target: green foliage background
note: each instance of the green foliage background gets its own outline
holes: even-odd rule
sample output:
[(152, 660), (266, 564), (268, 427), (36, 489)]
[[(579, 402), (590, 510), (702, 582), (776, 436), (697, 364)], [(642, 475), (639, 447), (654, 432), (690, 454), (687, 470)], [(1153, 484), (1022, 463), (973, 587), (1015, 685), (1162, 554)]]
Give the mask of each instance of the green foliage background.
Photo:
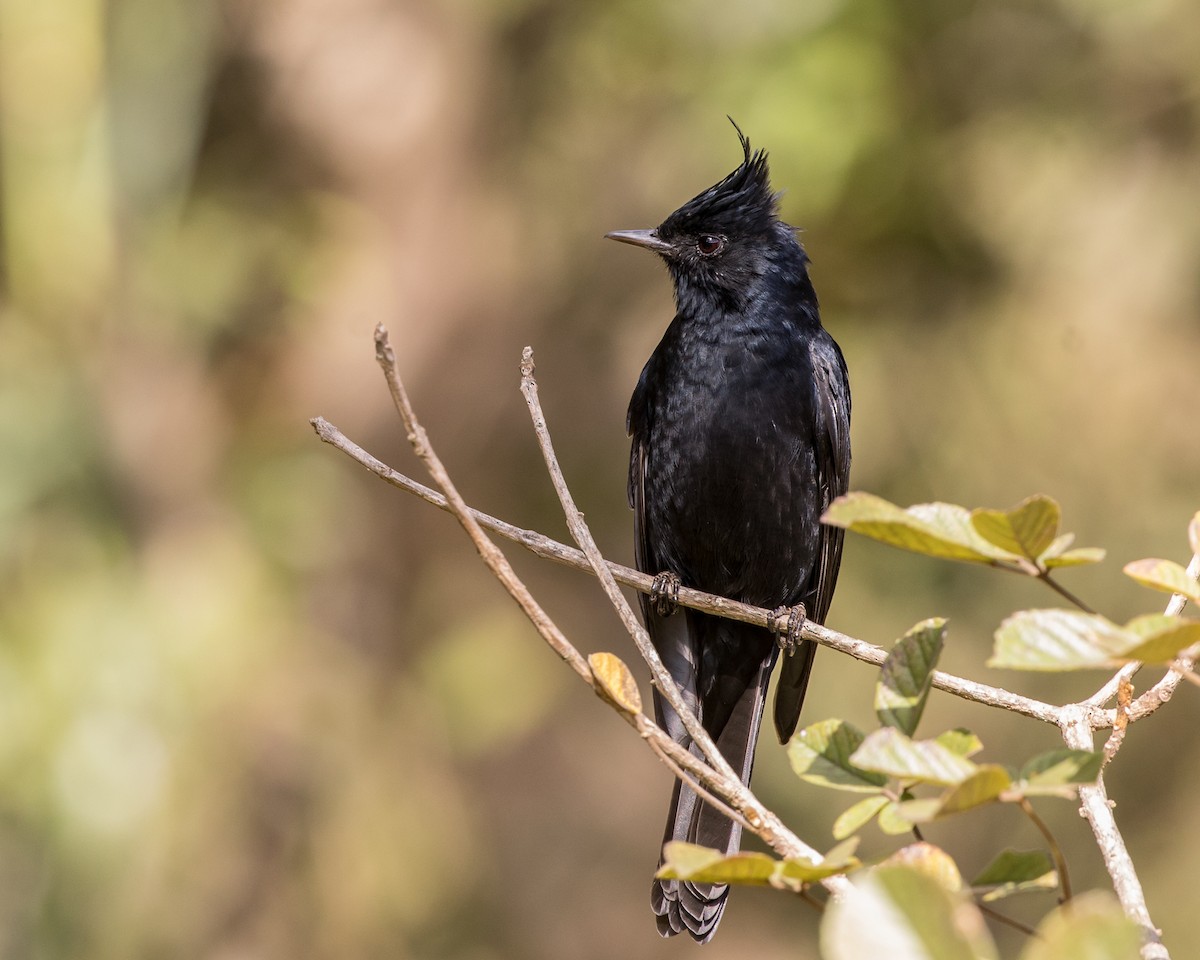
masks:
[[(683, 955), (691, 945), (658, 941), (646, 901), (670, 778), (625, 728), (576, 687), (484, 572), (451, 520), (393, 492), (313, 438), (306, 418), (322, 413), (379, 455), (415, 471), (373, 362), (370, 328), (386, 321), (432, 437), (474, 504), (526, 526), (563, 531), (516, 391), (520, 347), (535, 345), (544, 400), (575, 494), (607, 553), (630, 560), (623, 405), (672, 308), (661, 268), (599, 238), (607, 229), (649, 226), (739, 162), (727, 112), (770, 153), (786, 216), (803, 227), (827, 321), (849, 359), (855, 396), (855, 485), (903, 503), (936, 499), (1004, 507), (1039, 489), (1057, 496), (1080, 543), (1108, 546), (1112, 563), (1062, 578), (1119, 622), (1159, 603), (1119, 574), (1119, 562), (1154, 554), (1185, 560), (1184, 528), (1200, 497), (1195, 411), (1200, 352), (1200, 8), (1186, 0), (692, 2), (432, 0), (5, 0), (0, 22), (0, 957), (90, 956), (533, 958)], [(1085, 694), (1100, 676), (1041, 677), (986, 670), (992, 630), (1011, 609), (1051, 603), (1031, 585), (850, 540), (832, 625), (885, 644), (927, 615), (951, 618), (944, 667), (1054, 700)], [(1131, 734), (1108, 783), (1167, 942), (1189, 943), (1200, 842), (1189, 828), (1200, 780), (1192, 755), (1200, 698), (1188, 691)], [(815, 956), (816, 915), (776, 892), (740, 891), (707, 958)], [(579, 575), (516, 559), (579, 645), (633, 655), (595, 586)], [(755, 784), (810, 841), (827, 848), (838, 799), (794, 780), (781, 749), (762, 744)], [(929, 729), (966, 723), (984, 736), (988, 761), (1011, 762), (1057, 744), (1055, 733), (933, 694)], [(874, 675), (824, 652), (803, 720), (871, 718)], [(1036, 846), (1029, 827), (1003, 811), (933, 832), (970, 874), (1005, 845)], [(1083, 823), (1062, 803), (1047, 812), (1069, 851), (1077, 888), (1105, 882)]]

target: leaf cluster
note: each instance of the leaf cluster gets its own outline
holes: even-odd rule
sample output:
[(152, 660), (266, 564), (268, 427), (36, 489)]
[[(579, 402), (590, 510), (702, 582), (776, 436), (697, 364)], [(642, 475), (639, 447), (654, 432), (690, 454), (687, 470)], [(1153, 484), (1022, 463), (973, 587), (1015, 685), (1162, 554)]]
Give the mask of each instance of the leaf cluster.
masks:
[[(1103, 751), (1062, 748), (1034, 755), (1013, 766), (977, 760), (985, 745), (972, 731), (957, 727), (925, 739), (916, 736), (947, 635), (946, 620), (932, 617), (917, 624), (894, 643), (875, 684), (874, 707), (880, 727), (868, 733), (837, 717), (798, 730), (786, 749), (793, 770), (805, 783), (860, 796), (837, 817), (832, 830), (836, 844), (820, 862), (745, 852), (731, 857), (686, 843), (668, 843), (659, 876), (704, 882), (764, 884), (792, 891), (835, 874), (858, 873), (852, 894), (829, 909), (822, 927), (823, 954), (835, 960), (882, 955), (898, 943), (912, 944), (912, 957), (994, 958), (997, 954), (978, 907), (1017, 894), (1060, 890), (1065, 906), (1047, 916), (1021, 960), (1079, 956), (1115, 960), (1137, 956), (1140, 934), (1111, 897), (1089, 895), (1071, 900), (1064, 858), (1030, 802), (1037, 797), (1074, 798), (1080, 786), (1096, 783), (1106, 760)], [(1056, 570), (1100, 562), (1103, 549), (1073, 546), (1074, 534), (1060, 532), (1061, 510), (1052, 498), (1036, 495), (1008, 510), (975, 509), (940, 502), (903, 508), (870, 494), (851, 493), (834, 502), (822, 520), (897, 547), (929, 556), (980, 564), (1041, 580), (1071, 602), (1077, 609), (1034, 609), (1015, 612), (995, 630), (991, 667), (1058, 671), (1112, 667), (1134, 662), (1168, 664), (1200, 640), (1200, 622), (1172, 614), (1150, 613), (1119, 625), (1087, 607), (1053, 579)], [(1051, 850), (1004, 850), (968, 884), (951, 856), (921, 837), (921, 827), (999, 803), (1018, 805), (1039, 827)], [(1123, 571), (1138, 583), (1200, 604), (1200, 585), (1177, 563), (1159, 558), (1128, 563)], [(862, 830), (873, 823), (886, 835), (915, 834), (916, 840), (871, 866), (855, 857)], [(1200, 512), (1188, 528), (1192, 551), (1200, 554)], [(885, 922), (863, 924), (855, 904)]]

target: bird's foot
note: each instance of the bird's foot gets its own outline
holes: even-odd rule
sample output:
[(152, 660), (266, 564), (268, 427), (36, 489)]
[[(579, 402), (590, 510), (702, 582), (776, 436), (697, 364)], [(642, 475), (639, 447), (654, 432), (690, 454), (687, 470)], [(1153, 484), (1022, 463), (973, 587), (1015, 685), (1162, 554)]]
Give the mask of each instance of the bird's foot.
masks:
[(655, 612), (661, 617), (669, 617), (676, 611), (681, 583), (680, 578), (672, 572), (666, 571), (656, 575), (653, 580), (650, 595), (650, 603)]
[(772, 611), (769, 626), (781, 650), (789, 656), (794, 654), (799, 645), (801, 632), (807, 620), (806, 608), (802, 602), (791, 607), (783, 606)]

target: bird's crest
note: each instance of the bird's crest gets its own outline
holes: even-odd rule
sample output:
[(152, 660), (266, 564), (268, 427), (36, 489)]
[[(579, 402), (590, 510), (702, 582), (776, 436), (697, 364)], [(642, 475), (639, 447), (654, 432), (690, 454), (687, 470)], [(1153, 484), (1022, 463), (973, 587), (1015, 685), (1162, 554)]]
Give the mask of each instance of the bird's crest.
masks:
[(748, 233), (768, 229), (778, 218), (778, 194), (771, 190), (766, 150), (752, 150), (750, 141), (730, 117), (744, 152), (743, 162), (721, 181), (690, 200), (671, 215), (662, 226), (668, 230), (675, 228), (685, 233), (691, 226), (704, 226), (714, 222), (729, 222), (731, 226), (742, 226)]

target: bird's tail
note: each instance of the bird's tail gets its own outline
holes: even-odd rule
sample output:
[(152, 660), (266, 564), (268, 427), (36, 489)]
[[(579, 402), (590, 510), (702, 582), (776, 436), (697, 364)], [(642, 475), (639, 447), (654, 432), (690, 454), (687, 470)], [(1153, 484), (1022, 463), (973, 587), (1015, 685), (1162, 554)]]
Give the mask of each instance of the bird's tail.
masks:
[[(685, 931), (696, 941), (703, 944), (712, 938), (722, 915), (729, 892), (728, 885), (654, 879), (652, 887), (651, 901), (660, 934), (666, 938)], [(677, 779), (667, 817), (664, 842), (684, 841), (723, 851), (727, 856), (736, 853), (740, 847), (741, 826), (716, 811)], [(749, 783), (772, 663), (769, 659), (759, 669), (734, 706), (715, 742), (722, 754), (745, 783)], [(693, 745), (690, 750), (699, 756), (699, 750)]]

